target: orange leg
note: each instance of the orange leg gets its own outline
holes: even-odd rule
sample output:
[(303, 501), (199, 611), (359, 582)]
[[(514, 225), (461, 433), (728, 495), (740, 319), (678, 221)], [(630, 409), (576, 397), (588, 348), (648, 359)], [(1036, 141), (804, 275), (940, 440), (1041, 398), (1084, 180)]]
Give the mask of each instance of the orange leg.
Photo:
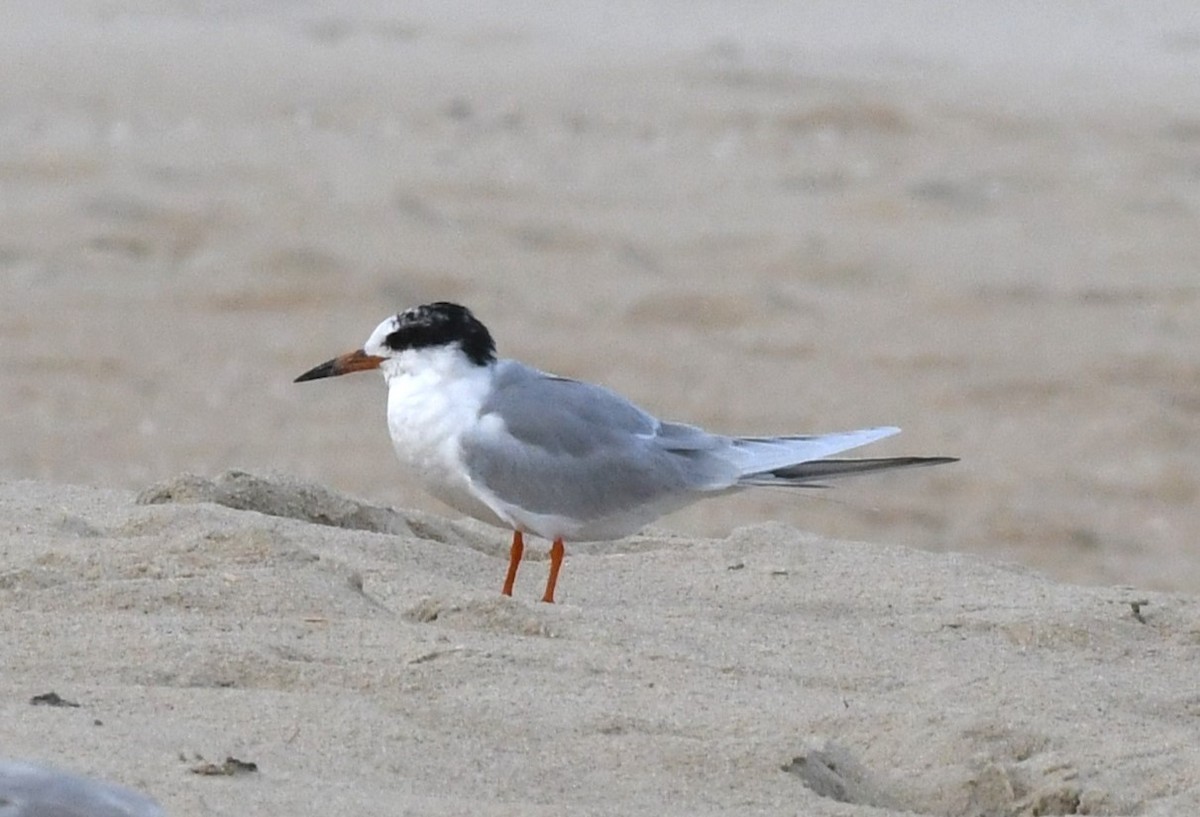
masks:
[(512, 596), (513, 588), (519, 566), (523, 556), (524, 545), (523, 540), (523, 536), (521, 531), (514, 531), (510, 553), (510, 562), (505, 581), (503, 586), (502, 593), (507, 596)]
[(554, 593), (560, 568), (562, 563), (565, 552), (563, 541), (560, 537), (554, 540), (550, 553), (550, 569), (545, 594), (542, 601), (548, 603), (554, 603)]

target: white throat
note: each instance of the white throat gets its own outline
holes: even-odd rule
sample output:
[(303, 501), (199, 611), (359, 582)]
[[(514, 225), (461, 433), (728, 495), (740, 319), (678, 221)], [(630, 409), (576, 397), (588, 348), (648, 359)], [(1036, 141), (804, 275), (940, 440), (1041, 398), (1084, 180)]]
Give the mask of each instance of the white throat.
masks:
[(501, 522), (480, 500), (468, 482), (462, 460), (462, 435), (478, 423), (480, 408), (491, 391), (494, 364), (480, 366), (471, 362), (457, 346), (407, 350), (383, 362), (380, 367), (388, 385), (387, 415), (389, 432), (398, 458), (425, 483), (430, 493), (452, 507), (477, 518)]

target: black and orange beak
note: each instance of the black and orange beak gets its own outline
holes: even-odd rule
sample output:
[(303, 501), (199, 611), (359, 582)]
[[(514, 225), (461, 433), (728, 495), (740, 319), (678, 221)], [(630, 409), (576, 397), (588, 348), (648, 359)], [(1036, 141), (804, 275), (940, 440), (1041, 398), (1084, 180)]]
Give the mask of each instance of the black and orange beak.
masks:
[(384, 358), (368, 354), (360, 349), (325, 362), (313, 368), (296, 378), (294, 382), (302, 382), (341, 375), (378, 368)]

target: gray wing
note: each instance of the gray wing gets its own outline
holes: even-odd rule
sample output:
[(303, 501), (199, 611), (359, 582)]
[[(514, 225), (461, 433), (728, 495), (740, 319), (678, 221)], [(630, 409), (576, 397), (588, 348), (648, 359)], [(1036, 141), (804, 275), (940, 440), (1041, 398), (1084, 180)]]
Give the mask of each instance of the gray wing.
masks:
[(511, 360), (498, 364), (495, 388), (481, 408), (481, 418), (498, 417), (504, 424), (482, 423), (479, 430), (464, 440), (464, 459), (473, 477), (502, 500), (534, 513), (562, 515), (581, 520), (596, 520), (629, 513), (640, 507), (682, 504), (697, 491), (721, 490), (734, 484), (740, 475), (736, 466), (717, 454), (729, 446), (729, 440), (686, 425), (663, 423), (612, 391), (587, 383), (550, 376)]

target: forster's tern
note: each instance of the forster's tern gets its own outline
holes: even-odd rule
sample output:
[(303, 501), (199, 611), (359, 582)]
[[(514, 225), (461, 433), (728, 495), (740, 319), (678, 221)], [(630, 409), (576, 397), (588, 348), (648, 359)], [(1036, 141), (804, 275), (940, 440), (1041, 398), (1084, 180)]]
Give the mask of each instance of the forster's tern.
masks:
[(950, 457), (905, 457), (874, 459), (825, 459), (831, 455), (898, 433), (898, 428), (884, 427), (829, 434), (770, 437), (731, 437), (712, 434), (694, 426), (660, 421), (619, 395), (600, 386), (547, 374), (514, 360), (498, 359), (490, 332), (465, 306), (439, 302), (408, 309), (381, 322), (362, 348), (323, 363), (295, 379), (299, 382), (379, 368), (388, 384), (387, 420), (396, 455), (422, 479), (430, 493), (464, 514), (513, 530), (509, 567), (502, 592), (511, 595), (527, 532), (551, 541), (549, 576), (543, 600), (552, 603), (566, 540), (610, 540), (630, 535), (660, 516), (700, 499), (755, 486), (818, 487), (820, 480), (893, 468), (954, 462)]

